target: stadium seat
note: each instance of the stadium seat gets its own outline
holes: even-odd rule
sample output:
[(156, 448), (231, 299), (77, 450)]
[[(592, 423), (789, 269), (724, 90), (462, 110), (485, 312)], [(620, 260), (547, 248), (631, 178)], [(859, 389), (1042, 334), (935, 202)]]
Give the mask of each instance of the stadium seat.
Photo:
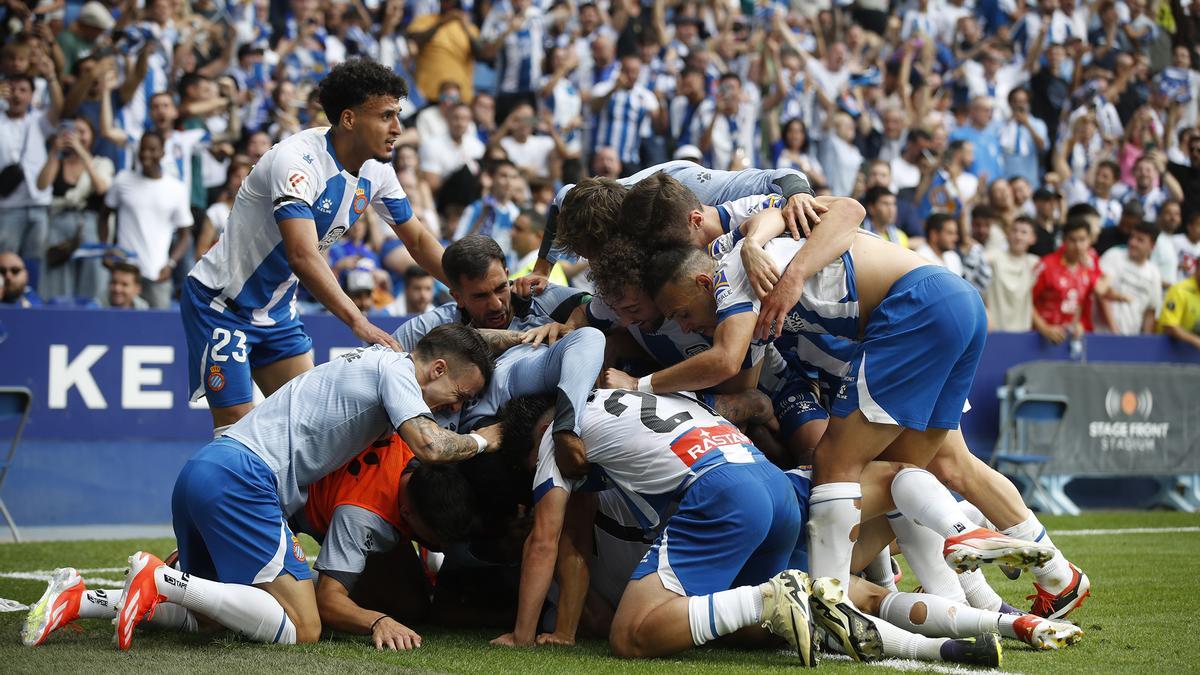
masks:
[[(1, 492), (21, 438), (22, 431), (28, 419), (32, 404), (33, 397), (29, 389), (22, 387), (0, 387), (0, 420), (18, 419), (12, 439), (12, 443), (3, 462), (0, 462), (0, 492)], [(9, 511), (0, 496), (0, 512), (11, 531), (14, 541), (20, 542), (20, 536), (16, 525)]]
[(1035, 447), (1030, 438), (1030, 425), (1054, 425), (1053, 433), (1041, 437), (1038, 447), (1046, 447), (1054, 442), (1068, 407), (1068, 399), (1060, 395), (1030, 393), (1022, 387), (1001, 387), (998, 391), (1001, 401), (1000, 438), (989, 462), (992, 467), (1003, 471), (1006, 467), (1022, 484), (1022, 497), (1031, 507), (1057, 515), (1078, 514), (1078, 507), (1061, 491), (1068, 477), (1042, 475), (1046, 466), (1054, 457), (1034, 452)]

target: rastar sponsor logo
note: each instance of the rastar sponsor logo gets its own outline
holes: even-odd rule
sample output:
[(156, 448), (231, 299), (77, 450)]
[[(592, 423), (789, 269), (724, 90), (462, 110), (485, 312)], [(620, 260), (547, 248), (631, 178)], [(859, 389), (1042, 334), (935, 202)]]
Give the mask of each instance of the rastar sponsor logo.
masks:
[(713, 449), (744, 444), (750, 444), (750, 440), (737, 428), (729, 425), (694, 428), (678, 438), (671, 445), (672, 451), (689, 467)]

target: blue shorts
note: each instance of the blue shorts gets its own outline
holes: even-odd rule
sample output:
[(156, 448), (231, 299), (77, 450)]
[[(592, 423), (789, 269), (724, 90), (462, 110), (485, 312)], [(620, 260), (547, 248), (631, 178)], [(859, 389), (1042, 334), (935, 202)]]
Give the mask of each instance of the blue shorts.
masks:
[(823, 407), (808, 378), (790, 369), (783, 375), (784, 379), (774, 392), (765, 392), (771, 397), (774, 414), (780, 425), (780, 439), (786, 443), (797, 430), (810, 422), (828, 419), (829, 415)]
[(802, 531), (799, 509), (793, 488), (785, 474), (759, 455), (753, 464), (722, 464), (701, 475), (684, 493), (678, 509), (634, 571), (633, 581), (657, 572), (665, 588), (680, 595), (695, 596), (708, 594), (742, 585), (762, 583), (789, 566)]
[(896, 282), (868, 320), (859, 352), (851, 363), (851, 369), (833, 400), (830, 412), (839, 417), (845, 417), (859, 409), (871, 422), (897, 425), (922, 432), (927, 428), (957, 429), (968, 393), (981, 357), (987, 333), (987, 316), (980, 294), (968, 282), (939, 266), (927, 265), (911, 271)]
[(789, 569), (795, 569), (807, 572), (808, 568), (807, 537), (804, 531), (807, 522), (812, 483), (812, 467), (803, 467), (786, 471), (785, 474), (791, 482), (800, 509), (802, 528), (802, 534), (796, 543)]
[(210, 407), (227, 407), (253, 401), (252, 370), (288, 358), (306, 353), (312, 349), (311, 340), (304, 331), (303, 323), (297, 317), (271, 326), (254, 326), (250, 319), (227, 308), (222, 312), (210, 305), (214, 293), (189, 277), (184, 285), (180, 306), (188, 352), (188, 361), (191, 402), (205, 396)]
[(285, 572), (300, 580), (312, 579), (312, 574), (299, 541), (289, 528), (281, 509), (274, 474), (265, 462), (239, 441), (222, 436), (208, 444), (185, 464), (176, 482), (172, 496), (172, 516), (182, 572), (222, 582), (249, 585), (270, 582)]

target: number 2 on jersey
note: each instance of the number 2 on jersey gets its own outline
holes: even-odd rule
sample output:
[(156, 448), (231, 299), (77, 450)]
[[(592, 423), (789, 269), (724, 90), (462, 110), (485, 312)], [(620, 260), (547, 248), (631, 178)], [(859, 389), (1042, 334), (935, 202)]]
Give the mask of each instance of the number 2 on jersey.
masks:
[[(213, 330), (212, 340), (216, 343), (211, 347), (211, 359), (215, 362), (225, 362), (231, 357), (239, 363), (246, 361), (246, 335), (240, 330), (230, 331), (224, 328), (218, 327)], [(237, 342), (233, 350), (228, 353), (221, 353), (235, 337)]]
[(604, 401), (604, 408), (608, 413), (618, 417), (630, 407), (619, 401), (624, 396), (634, 396), (641, 399), (640, 418), (641, 423), (649, 430), (658, 433), (669, 433), (685, 422), (692, 419), (692, 415), (686, 411), (682, 411), (668, 418), (662, 418), (657, 415), (657, 398), (645, 392), (625, 390), (616, 390)]

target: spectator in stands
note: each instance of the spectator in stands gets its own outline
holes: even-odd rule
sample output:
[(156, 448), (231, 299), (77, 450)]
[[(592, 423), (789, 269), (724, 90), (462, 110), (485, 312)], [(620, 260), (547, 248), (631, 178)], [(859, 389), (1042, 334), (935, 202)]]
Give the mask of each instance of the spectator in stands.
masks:
[(1175, 234), (1170, 239), (1177, 252), (1179, 277), (1182, 279), (1193, 275), (1200, 266), (1200, 210), (1190, 214), (1182, 231)]
[(1084, 217), (1074, 216), (1069, 218), (1063, 229), (1064, 242), (1061, 249), (1044, 257), (1040, 262), (1031, 298), (1033, 309), (1033, 327), (1052, 344), (1061, 344), (1069, 335), (1077, 337), (1094, 329), (1092, 310), (1095, 299), (1127, 300), (1112, 292), (1091, 251), (1091, 227)]
[(51, 135), (62, 105), (62, 94), (58, 84), (53, 63), (47, 58), (38, 64), (40, 73), (46, 78), (52, 101), (44, 112), (33, 109), (34, 79), (28, 75), (15, 75), (1, 85), (8, 108), (0, 117), (0, 251), (16, 252), (26, 259), (40, 262), (45, 254), (48, 225), (48, 208), (51, 198), (51, 187), (37, 188), (37, 177), (47, 160), (46, 138)]
[(602, 146), (594, 149), (591, 163), (592, 177), (598, 177), (616, 179), (625, 173), (617, 149), (610, 146)]
[(1124, 204), (1121, 217), (1116, 226), (1102, 230), (1095, 242), (1095, 249), (1098, 255), (1104, 255), (1110, 248), (1127, 245), (1131, 234), (1137, 224), (1146, 220), (1141, 203), (1134, 199)]
[(972, 200), (978, 188), (979, 179), (968, 170), (974, 161), (973, 146), (968, 141), (955, 141), (950, 143), (944, 154), (941, 169), (935, 171), (931, 169), (923, 170), (921, 183), (916, 190), (915, 200), (918, 204), (917, 213), (926, 218), (931, 212), (943, 212), (958, 216), (963, 214), (967, 204)]
[(806, 125), (800, 117), (789, 119), (783, 126), (780, 139), (772, 146), (772, 165), (776, 168), (791, 168), (800, 171), (806, 175), (813, 186), (825, 186), (827, 182), (821, 164), (810, 150), (811, 145)]
[[(488, 147), (499, 147), (503, 149), (507, 157), (526, 178), (547, 178), (560, 175), (561, 170), (561, 157), (566, 154), (566, 149), (549, 118), (544, 117), (540, 120), (535, 116), (534, 107), (527, 103), (518, 103), (499, 128), (490, 138)], [(534, 135), (535, 126), (542, 135)]]
[(228, 171), (225, 185), (215, 201), (206, 209), (195, 247), (195, 259), (199, 260), (221, 237), (225, 228), (235, 200), (243, 182), (253, 166), (246, 155), (234, 156)]
[(473, 174), (477, 172), (476, 163), (485, 155), (485, 146), (475, 135), (470, 133), (471, 117), (471, 110), (464, 102), (455, 105), (451, 111), (449, 121), (449, 136), (445, 138), (434, 137), (421, 139), (420, 154), (421, 176), (430, 186), (436, 192), (446, 178), (466, 165)]
[(1037, 190), (1033, 195), (1035, 232), (1035, 243), (1030, 248), (1030, 252), (1040, 257), (1046, 256), (1056, 250), (1063, 235), (1059, 228), (1061, 200), (1057, 192), (1044, 187)]
[(520, 212), (520, 208), (513, 201), (513, 190), (520, 177), (516, 166), (510, 160), (497, 160), (488, 164), (485, 169), (485, 176), (491, 180), (485, 195), (471, 204), (463, 211), (453, 238), (456, 241), (466, 236), (478, 234), (494, 239), (508, 258), (507, 263), (510, 269), (515, 263), (512, 246), (512, 234), (513, 224)]
[(11, 251), (0, 252), (0, 274), (3, 278), (3, 293), (0, 297), (0, 304), (11, 305), (27, 308), (41, 305), (41, 301), (36, 293), (28, 284), (28, 274), (26, 266), (21, 257)]
[(49, 188), (52, 195), (49, 213), (46, 260), (40, 283), (41, 294), (46, 298), (65, 297), (98, 299), (103, 295), (107, 283), (105, 270), (101, 262), (97, 221), (99, 209), (114, 176), (114, 166), (107, 157), (94, 157), (90, 151), (95, 136), (87, 119), (80, 118), (60, 124), (58, 135), (52, 139), (52, 150), (37, 177), (37, 189), (42, 190)]
[[(1003, 175), (1003, 154), (1000, 142), (1000, 126), (993, 121), (994, 102), (990, 96), (982, 95), (971, 100), (966, 124), (958, 127), (950, 134), (950, 141), (965, 141), (970, 143), (973, 149), (973, 161), (967, 168), (984, 183)], [(1023, 119), (1029, 120), (1026, 110)]]
[(707, 165), (718, 170), (739, 170), (758, 166), (757, 149), (760, 144), (759, 127), (759, 99), (756, 87), (744, 88), (740, 77), (734, 73), (725, 73), (720, 78), (716, 97), (713, 104), (700, 107), (702, 133), (698, 145), (708, 160)]
[(417, 265), (411, 265), (404, 274), (404, 288), (403, 293), (388, 309), (388, 314), (401, 315), (414, 315), (423, 313), (433, 306), (435, 286), (435, 281), (432, 275)]
[(922, 156), (929, 152), (931, 137), (929, 133), (923, 129), (916, 127), (908, 130), (903, 150), (899, 156), (891, 160), (891, 165), (893, 180), (897, 190), (914, 189), (920, 184), (922, 175)]
[(63, 73), (73, 74), (76, 64), (82, 56), (94, 52), (100, 45), (101, 39), (108, 31), (112, 30), (116, 22), (105, 4), (96, 0), (92, 0), (83, 4), (75, 21), (65, 30), (58, 34), (57, 42), (63, 53)]
[(617, 75), (597, 84), (591, 90), (590, 108), (593, 113), (591, 125), (592, 147), (615, 147), (627, 173), (632, 173), (641, 167), (641, 140), (651, 134), (652, 128), (660, 130), (664, 128), (665, 116), (660, 109), (657, 97), (648, 89), (638, 83), (642, 65), (640, 57), (636, 53), (622, 57)]
[[(1018, 87), (1010, 91), (1007, 98), (1010, 112), (1009, 117), (998, 130), (998, 137), (1004, 174), (1010, 176), (1015, 175), (1023, 177), (1036, 187), (1040, 187), (1042, 175), (1041, 159), (1048, 146), (1048, 134), (1046, 122), (1031, 115), (1029, 93), (1024, 87)], [(999, 179), (1000, 175), (991, 175), (992, 180)]]
[(495, 106), (495, 100), (491, 94), (484, 92), (477, 92), (471, 104), (472, 121), (475, 126), (476, 136), (480, 142), (486, 145), (496, 127)]
[(119, 248), (132, 254), (142, 276), (142, 294), (152, 309), (168, 308), (172, 297), (171, 275), (191, 243), (192, 216), (186, 187), (179, 181), (163, 174), (164, 141), (160, 133), (149, 129), (143, 135), (139, 144), (138, 156), (141, 170), (124, 170), (117, 175), (105, 198), (105, 206), (100, 215), (99, 235), (102, 243), (109, 241), (108, 214), (115, 213), (116, 244)]
[(984, 295), (989, 317), (989, 329), (993, 331), (1016, 332), (1029, 331), (1032, 327), (1032, 313), (1031, 292), (1036, 279), (1036, 269), (1039, 262), (1038, 257), (1027, 252), (1034, 241), (1034, 222), (1027, 217), (1020, 216), (1008, 228), (1006, 250), (989, 250), (986, 256), (992, 270), (992, 280)]
[(962, 261), (958, 252), (959, 233), (957, 220), (953, 215), (946, 213), (934, 213), (927, 218), (925, 229), (925, 241), (920, 247), (916, 249), (916, 253), (933, 263), (945, 267), (958, 276), (963, 276)]
[(1164, 300), (1163, 307), (1157, 328), (1158, 332), (1200, 349), (1200, 266), (1198, 266), (1192, 276), (1176, 284), (1169, 289)]
[[(1200, 134), (1193, 134), (1187, 142), (1185, 149), (1188, 164), (1172, 161), (1168, 166), (1168, 170), (1177, 182), (1183, 194), (1182, 201), (1185, 220), (1190, 220), (1191, 215), (1200, 213)], [(1193, 110), (1200, 104), (1195, 96), (1190, 103)], [(1195, 76), (1200, 80), (1200, 76), (1194, 71), (1189, 71)]]
[[(992, 276), (992, 270), (986, 258), (986, 251), (984, 245), (973, 236), (975, 210), (973, 210), (970, 225), (966, 219), (958, 220), (959, 233), (957, 247), (962, 269), (961, 276), (974, 286), (982, 296), (986, 291), (991, 282)], [(985, 223), (993, 219), (990, 210), (985, 207), (975, 207), (988, 209), (980, 212)], [(985, 228), (981, 234), (988, 234), (989, 230)]]
[[(436, 104), (428, 106), (420, 111), (416, 116), (416, 129), (420, 140), (438, 138), (450, 138), (449, 121), (452, 112), (457, 105), (463, 102), (460, 84), (453, 80), (443, 80), (438, 88)], [(474, 133), (474, 123), (469, 126), (469, 133)]]
[(473, 82), (474, 60), (483, 56), (483, 46), (479, 39), (479, 31), (473, 24), (461, 0), (441, 0), (439, 13), (430, 13), (415, 17), (407, 27), (406, 35), (418, 47), (414, 74), (418, 90), (426, 100), (433, 100), (438, 96), (440, 83), (449, 80), (457, 83), (464, 99), (469, 101), (474, 97)]
[(863, 229), (874, 233), (887, 240), (907, 248), (909, 241), (908, 235), (896, 225), (897, 209), (896, 197), (887, 187), (877, 186), (867, 189), (862, 202), (866, 210), (867, 216), (861, 225)]
[[(544, 237), (545, 218), (531, 210), (523, 210), (514, 221), (511, 238), (512, 248), (516, 261), (511, 268), (510, 278), (515, 279), (526, 275), (532, 270)], [(556, 263), (549, 276), (549, 282), (563, 286), (569, 285), (561, 263)]]
[(549, 122), (562, 141), (561, 158), (562, 162), (561, 179), (563, 183), (574, 183), (582, 178), (583, 119), (583, 96), (573, 80), (579, 61), (576, 51), (569, 47), (556, 47), (551, 52), (551, 72), (543, 78), (539, 92), (541, 103), (549, 116)]
[(1107, 315), (1109, 331), (1121, 335), (1134, 335), (1154, 332), (1157, 313), (1161, 308), (1163, 289), (1159, 269), (1149, 260), (1160, 230), (1154, 223), (1142, 221), (1135, 224), (1131, 232), (1126, 246), (1113, 247), (1100, 257), (1101, 272), (1109, 279), (1114, 290), (1129, 300), (1109, 302)]
[(345, 271), (342, 276), (342, 286), (345, 293), (365, 317), (374, 309), (372, 298), (375, 288), (375, 280), (370, 270), (354, 267)]
[[(1021, 209), (1015, 199), (1011, 181), (1004, 179), (995, 179), (987, 188), (987, 205), (991, 211), (993, 229), (991, 233), (986, 237), (982, 239), (988, 249), (1003, 250), (1006, 245), (1004, 238), (1004, 230), (1017, 216), (1021, 215)], [(1014, 180), (1026, 181), (1019, 177), (1014, 177)]]
[(142, 296), (141, 274), (137, 266), (129, 263), (122, 262), (113, 264), (110, 274), (106, 292), (100, 299), (99, 305), (104, 308), (123, 309), (148, 309), (149, 305)]
[[(675, 97), (671, 100), (669, 108), (669, 132), (677, 147), (688, 145), (698, 145), (704, 132), (700, 110), (708, 99), (704, 72), (697, 69), (686, 68), (679, 77)], [(807, 138), (799, 143), (806, 148)], [(784, 138), (782, 142), (786, 142), (787, 135), (785, 126)]]
[(483, 58), (497, 58), (497, 69), (496, 119), (506, 119), (519, 102), (536, 106), (536, 87), (541, 83), (545, 30), (544, 19), (541, 9), (529, 0), (509, 0), (509, 2), (493, 4), (484, 22), (481, 31), (483, 46), (482, 52)]
[[(1001, 220), (998, 216), (996, 209), (989, 205), (980, 204), (971, 209), (970, 234), (971, 238), (982, 244), (985, 250), (992, 251), (1001, 251), (1007, 248), (1005, 229), (1001, 224)], [(1007, 186), (1007, 181), (997, 181), (997, 183)]]
[(1162, 174), (1160, 164), (1165, 166), (1165, 157), (1159, 151), (1153, 151), (1138, 159), (1134, 165), (1133, 170), (1135, 184), (1133, 189), (1126, 192), (1123, 201), (1127, 204), (1132, 201), (1137, 201), (1141, 204), (1144, 216), (1148, 220), (1155, 221), (1159, 209), (1168, 199), (1181, 200), (1183, 196), (1178, 183), (1170, 173)]

